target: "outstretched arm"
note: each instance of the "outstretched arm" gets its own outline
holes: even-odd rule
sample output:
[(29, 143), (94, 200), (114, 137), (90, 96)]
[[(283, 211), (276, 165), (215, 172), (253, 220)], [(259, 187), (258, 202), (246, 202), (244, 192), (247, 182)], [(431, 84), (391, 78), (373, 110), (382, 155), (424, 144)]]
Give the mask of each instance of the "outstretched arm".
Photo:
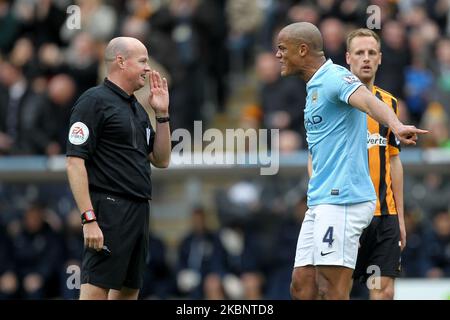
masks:
[(367, 114), (377, 121), (390, 127), (399, 140), (401, 142), (407, 145), (415, 145), (417, 140), (417, 135), (427, 133), (428, 131), (419, 129), (414, 126), (402, 124), (398, 119), (393, 110), (387, 105), (376, 97), (364, 86), (360, 86), (349, 98), (349, 104), (359, 109)]

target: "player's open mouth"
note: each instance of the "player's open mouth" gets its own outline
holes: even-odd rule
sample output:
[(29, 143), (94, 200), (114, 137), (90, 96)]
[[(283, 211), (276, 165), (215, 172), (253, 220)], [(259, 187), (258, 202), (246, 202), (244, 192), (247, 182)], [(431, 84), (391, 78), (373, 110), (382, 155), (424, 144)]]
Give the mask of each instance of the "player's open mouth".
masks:
[(363, 65), (362, 70), (369, 71), (372, 69), (370, 66), (364, 66)]

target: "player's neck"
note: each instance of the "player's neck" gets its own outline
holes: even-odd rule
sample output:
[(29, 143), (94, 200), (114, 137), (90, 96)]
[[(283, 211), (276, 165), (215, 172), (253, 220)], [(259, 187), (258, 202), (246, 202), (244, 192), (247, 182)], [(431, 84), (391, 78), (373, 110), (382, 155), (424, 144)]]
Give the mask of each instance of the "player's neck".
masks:
[(374, 85), (374, 79), (369, 80), (371, 81), (363, 82), (370, 91), (372, 92)]
[(320, 68), (325, 62), (326, 64), (326, 58), (323, 56), (321, 56), (314, 60), (309, 63), (306, 64), (306, 67), (302, 74), (301, 78), (307, 83)]

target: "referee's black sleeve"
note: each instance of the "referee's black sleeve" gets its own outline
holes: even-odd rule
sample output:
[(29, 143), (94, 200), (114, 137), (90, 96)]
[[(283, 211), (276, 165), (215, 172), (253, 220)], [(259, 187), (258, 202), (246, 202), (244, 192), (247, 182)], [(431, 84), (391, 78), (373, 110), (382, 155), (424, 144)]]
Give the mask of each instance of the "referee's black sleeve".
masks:
[(97, 103), (97, 99), (93, 96), (88, 94), (83, 94), (77, 101), (71, 111), (70, 124), (69, 122), (70, 127), (67, 142), (67, 149), (66, 156), (74, 156), (82, 158), (86, 160), (90, 159), (96, 147), (97, 140), (102, 124), (103, 114), (100, 109), (100, 105)]

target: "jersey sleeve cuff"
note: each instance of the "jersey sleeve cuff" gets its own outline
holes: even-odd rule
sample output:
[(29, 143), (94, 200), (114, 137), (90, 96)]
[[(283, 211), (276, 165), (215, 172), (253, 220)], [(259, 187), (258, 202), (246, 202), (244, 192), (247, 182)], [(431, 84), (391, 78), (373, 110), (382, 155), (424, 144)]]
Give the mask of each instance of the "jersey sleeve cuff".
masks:
[(357, 85), (348, 92), (345, 96), (345, 101), (348, 105), (349, 103), (349, 99), (352, 94), (361, 86), (364, 84), (360, 83)]
[(88, 160), (89, 158), (88, 154), (80, 152), (71, 151), (66, 153), (66, 157), (77, 157), (81, 158), (85, 160)]

